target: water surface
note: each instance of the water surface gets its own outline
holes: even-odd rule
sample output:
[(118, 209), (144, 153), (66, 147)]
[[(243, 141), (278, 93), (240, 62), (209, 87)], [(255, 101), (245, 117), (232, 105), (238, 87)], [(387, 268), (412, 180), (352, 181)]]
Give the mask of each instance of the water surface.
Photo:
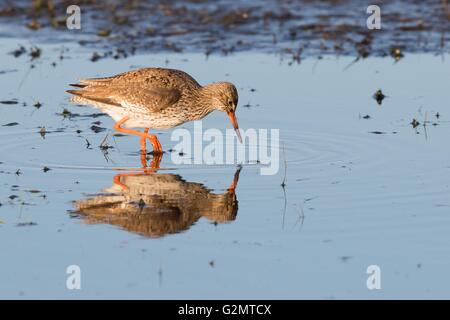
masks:
[[(420, 54), (407, 56), (399, 62), (384, 58), (368, 58), (349, 66), (353, 58), (329, 56), (319, 59), (310, 58), (291, 66), (277, 55), (242, 53), (226, 57), (212, 56), (207, 59), (203, 54), (142, 54), (119, 60), (89, 61), (91, 52), (78, 46), (42, 45), (42, 57), (31, 62), (27, 55), (16, 58), (9, 54), (22, 40), (8, 39), (0, 44), (2, 65), (0, 101), (18, 101), (0, 104), (0, 249), (1, 255), (0, 298), (268, 298), (448, 298), (446, 275), (450, 265), (448, 251), (450, 219), (449, 212), (450, 151), (446, 146), (450, 132), (448, 107), (449, 57)], [(202, 83), (226, 79), (239, 87), (240, 103), (237, 114), (241, 128), (279, 128), (284, 153), (280, 151), (280, 171), (274, 176), (261, 176), (259, 165), (243, 163), (234, 194), (228, 190), (238, 166), (174, 165), (167, 153), (163, 158), (160, 172), (122, 178), (121, 182), (141, 186), (141, 193), (148, 193), (147, 207), (140, 214), (136, 196), (120, 197), (113, 177), (140, 166), (138, 139), (128, 136), (109, 138), (110, 148), (106, 156), (98, 147), (112, 127), (113, 121), (92, 108), (74, 106), (68, 103), (67, 85), (81, 78), (108, 75), (143, 66), (166, 66), (185, 70)], [(373, 263), (381, 267), (383, 289), (370, 291), (366, 286), (366, 268)], [(82, 269), (82, 290), (66, 290), (66, 267), (75, 264)], [(230, 128), (226, 115), (215, 112), (203, 120), (203, 128)], [(77, 212), (77, 205), (93, 199), (106, 203), (103, 208), (86, 216)], [(158, 138), (166, 149), (173, 146), (169, 131), (161, 131)], [(380, 107), (371, 96), (380, 87), (387, 96)], [(182, 202), (166, 196), (176, 189), (187, 198)], [(94, 125), (107, 130), (96, 133), (90, 128)], [(415, 129), (410, 124), (414, 118), (421, 123)], [(43, 125), (46, 129), (45, 139), (39, 132)], [(195, 190), (190, 197), (185, 190)]]

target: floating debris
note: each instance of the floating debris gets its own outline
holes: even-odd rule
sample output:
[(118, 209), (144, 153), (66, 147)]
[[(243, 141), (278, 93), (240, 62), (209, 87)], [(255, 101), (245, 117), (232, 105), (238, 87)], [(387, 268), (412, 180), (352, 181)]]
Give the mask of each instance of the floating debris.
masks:
[(100, 30), (97, 34), (98, 36), (103, 37), (108, 37), (110, 35), (111, 31), (110, 29), (103, 29), (105, 30)]
[(413, 119), (411, 123), (410, 123), (414, 129), (420, 125), (420, 122), (415, 119)]
[(34, 31), (35, 31), (41, 28), (42, 27), (40, 23), (37, 20), (33, 19), (33, 20), (27, 23), (26, 26), (28, 28)]
[(90, 59), (93, 62), (95, 62), (104, 57), (104, 56), (99, 55), (97, 52), (94, 52)]
[(34, 226), (39, 225), (35, 222), (29, 221), (31, 222), (21, 222), (16, 224), (17, 227), (19, 227)]
[(108, 149), (111, 149), (115, 147), (109, 145), (108, 142), (108, 135), (105, 136), (105, 137), (99, 146), (99, 148), (103, 151), (101, 152), (107, 153)]
[(20, 57), (22, 54), (26, 53), (26, 51), (25, 47), (21, 46), (19, 46), (19, 48), (11, 52), (12, 55), (16, 58)]
[(93, 125), (89, 128), (96, 133), (102, 132), (106, 130), (106, 128), (95, 125)]
[[(106, 114), (104, 113), (98, 113), (84, 114), (74, 113), (69, 110), (66, 108), (64, 108), (63, 112), (59, 113), (56, 114), (62, 116), (65, 118), (96, 118), (104, 116), (106, 116)], [(94, 122), (93, 124), (95, 124)]]
[(366, 115), (361, 118), (365, 119), (370, 119), (371, 118), (370, 115)]
[(49, 167), (45, 166), (44, 166), (42, 170), (44, 173), (45, 173), (51, 170)]
[(19, 123), (17, 122), (10, 122), (12, 123), (8, 123), (1, 126), (8, 127), (19, 125)]
[(45, 139), (46, 131), (46, 130), (45, 126), (44, 126), (40, 128), (39, 132), (42, 138)]
[(402, 57), (403, 59), (404, 55), (401, 50), (401, 49), (397, 47), (397, 48), (395, 47), (393, 48), (391, 48), (390, 53), (393, 58), (397, 61), (399, 61)]
[(377, 101), (378, 105), (381, 105), (382, 103), (382, 102), (386, 96), (383, 93), (381, 89), (377, 90), (373, 96), (376, 101)]
[(337, 259), (341, 260), (341, 262), (345, 263), (349, 261), (349, 260), (353, 258), (350, 256), (342, 256)]
[(32, 47), (30, 52), (29, 54), (31, 58), (31, 60), (34, 60), (40, 57), (42, 52), (42, 50), (40, 48), (36, 47)]
[(358, 53), (358, 58), (356, 59), (362, 58), (366, 58), (370, 55), (372, 42), (373, 42), (373, 37), (371, 33), (367, 33), (361, 41), (356, 43), (356, 49)]
[(32, 189), (28, 190), (25, 190), (25, 192), (32, 193), (34, 194), (41, 193), (41, 191), (36, 189)]
[(42, 107), (42, 103), (38, 102), (36, 102), (33, 106), (38, 109)]
[(440, 117), (440, 115), (438, 111), (435, 116), (438, 120)]
[(71, 111), (66, 108), (64, 108), (62, 112), (57, 115), (63, 116), (63, 118), (71, 118), (73, 115)]
[(14, 100), (2, 100), (4, 101), (0, 101), (0, 104), (11, 105), (18, 104), (18, 101)]
[(10, 69), (8, 70), (2, 70), (0, 71), (0, 75), (3, 74), (14, 72), (16, 72), (19, 70), (15, 69)]

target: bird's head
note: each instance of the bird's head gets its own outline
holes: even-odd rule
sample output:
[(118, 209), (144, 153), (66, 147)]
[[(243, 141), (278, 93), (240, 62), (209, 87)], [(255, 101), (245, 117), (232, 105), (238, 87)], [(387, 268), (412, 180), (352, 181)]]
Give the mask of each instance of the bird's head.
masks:
[(232, 83), (226, 82), (216, 82), (205, 87), (210, 94), (209, 94), (211, 106), (216, 110), (225, 112), (228, 116), (241, 143), (242, 143), (242, 139), (239, 130), (237, 119), (235, 113), (237, 108), (238, 100), (238, 95), (236, 87)]

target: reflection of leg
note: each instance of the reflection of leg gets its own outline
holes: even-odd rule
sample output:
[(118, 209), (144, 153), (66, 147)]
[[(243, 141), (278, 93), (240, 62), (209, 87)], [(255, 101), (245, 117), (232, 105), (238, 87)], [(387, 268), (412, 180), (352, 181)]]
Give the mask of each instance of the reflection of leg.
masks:
[[(163, 152), (162, 147), (158, 139), (155, 135), (149, 134), (148, 133), (148, 129), (147, 129), (143, 132), (138, 131), (124, 128), (121, 127), (125, 122), (129, 120), (129, 116), (126, 116), (114, 124), (113, 128), (119, 132), (138, 136), (145, 139), (146, 137), (152, 143), (153, 147), (153, 152), (156, 153), (161, 153)], [(142, 146), (142, 138), (141, 140), (141, 148)]]
[(128, 186), (127, 186), (121, 182), (121, 177), (125, 175), (123, 174), (118, 174), (114, 176), (113, 181), (114, 184), (117, 185), (122, 188), (123, 192), (124, 191), (128, 190)]
[[(140, 143), (141, 147), (141, 164), (143, 169), (147, 168), (147, 161), (146, 156), (147, 158), (146, 143), (146, 137), (141, 137)], [(147, 127), (144, 131), (145, 134), (147, 134), (149, 129)]]
[(235, 173), (234, 176), (233, 180), (231, 184), (227, 190), (231, 193), (234, 193), (237, 186), (237, 185), (239, 178), (240, 172), (242, 168), (242, 166), (238, 166), (238, 168)]
[(159, 169), (160, 163), (162, 159), (163, 154), (162, 153), (158, 153), (153, 155), (153, 159), (150, 165), (150, 168), (153, 169)]
[(140, 176), (153, 173), (157, 171), (158, 170), (150, 169), (146, 169), (142, 172), (123, 173), (117, 174), (113, 177), (113, 183), (121, 188), (124, 192), (128, 190), (130, 188), (120, 180), (125, 177), (136, 176)]
[(152, 143), (153, 149), (153, 153), (156, 154), (162, 154), (163, 152), (162, 146), (159, 141), (156, 135), (154, 135), (148, 134), (148, 137), (151, 143)]

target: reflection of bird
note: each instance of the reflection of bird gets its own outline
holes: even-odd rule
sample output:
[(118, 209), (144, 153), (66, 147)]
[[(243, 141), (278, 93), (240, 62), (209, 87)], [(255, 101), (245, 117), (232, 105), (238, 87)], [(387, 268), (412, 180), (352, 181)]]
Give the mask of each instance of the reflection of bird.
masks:
[(224, 194), (214, 194), (199, 183), (187, 182), (178, 175), (171, 174), (143, 173), (131, 173), (119, 174), (114, 177), (114, 186), (104, 191), (108, 193), (74, 202), (75, 214), (88, 223), (107, 223), (119, 226), (128, 231), (138, 233), (148, 237), (160, 237), (168, 234), (177, 233), (187, 229), (203, 216), (215, 222), (225, 222), (235, 220), (238, 209), (238, 204), (235, 192), (239, 176), (240, 168), (235, 173), (232, 183)]
[[(134, 135), (141, 137), (141, 148), (145, 153), (145, 142), (148, 138), (152, 144), (155, 153), (162, 153), (162, 148), (156, 136), (148, 133), (149, 128), (158, 129), (164, 129), (171, 128), (189, 121), (201, 119), (214, 110), (219, 110), (227, 113), (241, 142), (241, 138), (235, 113), (238, 101), (238, 94), (234, 85), (227, 82), (217, 82), (202, 87), (198, 82), (185, 72), (173, 69), (153, 68), (144, 68), (127, 72), (110, 77), (87, 79), (80, 80), (80, 84), (71, 84), (80, 90), (69, 90), (66, 92), (73, 94), (72, 101), (81, 104), (88, 104), (93, 105), (110, 115), (116, 122), (114, 127), (117, 131)], [(123, 128), (122, 125), (131, 128), (145, 128), (144, 132)]]

